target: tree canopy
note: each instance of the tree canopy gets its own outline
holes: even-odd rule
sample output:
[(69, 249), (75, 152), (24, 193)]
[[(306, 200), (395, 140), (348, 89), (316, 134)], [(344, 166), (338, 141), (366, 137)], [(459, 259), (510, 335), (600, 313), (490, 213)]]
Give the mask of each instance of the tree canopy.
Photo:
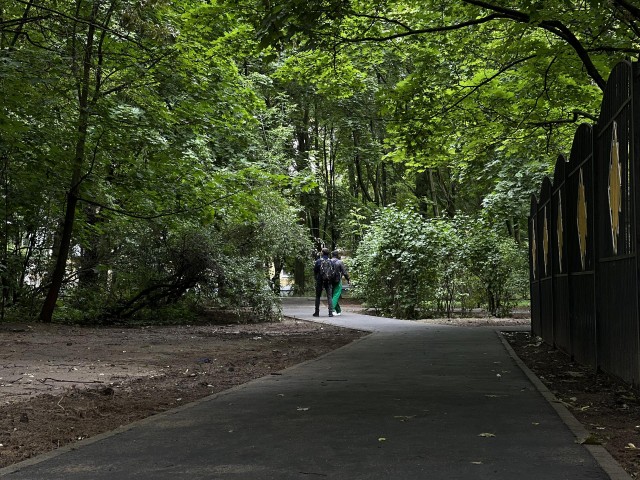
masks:
[[(628, 0), (435, 1), (337, 0), (228, 1), (106, 0), (13, 0), (0, 5), (0, 142), (2, 311), (41, 318), (116, 321), (181, 308), (248, 308), (258, 319), (276, 315), (281, 271), (291, 273), (297, 294), (311, 291), (310, 263), (316, 250), (324, 245), (345, 250), (357, 258), (374, 240), (381, 217), (410, 222), (414, 214), (428, 222), (418, 236), (454, 231), (457, 218), (471, 218), (499, 237), (482, 248), (504, 248), (502, 238), (521, 246), (530, 197), (559, 154), (567, 153), (576, 123), (595, 121), (606, 77), (616, 61), (640, 54), (640, 9)], [(376, 269), (361, 256), (363, 280)], [(421, 267), (420, 274), (433, 283), (435, 276)]]

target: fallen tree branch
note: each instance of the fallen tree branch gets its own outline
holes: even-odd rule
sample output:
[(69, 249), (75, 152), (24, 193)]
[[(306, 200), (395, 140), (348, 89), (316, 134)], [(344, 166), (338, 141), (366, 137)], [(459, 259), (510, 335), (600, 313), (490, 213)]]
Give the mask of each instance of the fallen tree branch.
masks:
[(53, 382), (70, 383), (91, 384), (105, 384), (103, 383), (105, 382), (96, 380), (97, 381), (90, 381), (68, 380), (64, 380), (56, 379), (51, 377), (47, 377), (43, 379), (38, 381), (44, 384), (48, 380), (55, 381)]

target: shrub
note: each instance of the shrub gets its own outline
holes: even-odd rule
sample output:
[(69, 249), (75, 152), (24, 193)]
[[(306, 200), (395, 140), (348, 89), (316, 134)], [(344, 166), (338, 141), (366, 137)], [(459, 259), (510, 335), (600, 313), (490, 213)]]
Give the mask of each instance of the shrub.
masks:
[(466, 310), (482, 305), (491, 315), (502, 316), (508, 314), (516, 299), (526, 290), (528, 283), (526, 253), (509, 237), (502, 236), (481, 221), (461, 216), (454, 219), (425, 219), (413, 211), (387, 207), (379, 212), (366, 232), (353, 260), (352, 275), (355, 281), (355, 295), (369, 307), (383, 313), (402, 318), (413, 318), (432, 313), (445, 313), (450, 317), (456, 304)]
[(491, 315), (502, 316), (509, 314), (516, 298), (520, 296), (527, 278), (527, 271), (526, 254), (512, 238), (501, 235), (481, 221), (467, 219), (465, 227), (464, 257), (469, 272), (477, 278), (484, 292), (484, 304)]
[(417, 213), (409, 210), (399, 210), (394, 207), (386, 207), (378, 213), (358, 248), (353, 263), (353, 272), (356, 279), (355, 295), (362, 299), (366, 305), (387, 314), (403, 318), (418, 318), (422, 301), (431, 297), (437, 275), (436, 247), (437, 231)]

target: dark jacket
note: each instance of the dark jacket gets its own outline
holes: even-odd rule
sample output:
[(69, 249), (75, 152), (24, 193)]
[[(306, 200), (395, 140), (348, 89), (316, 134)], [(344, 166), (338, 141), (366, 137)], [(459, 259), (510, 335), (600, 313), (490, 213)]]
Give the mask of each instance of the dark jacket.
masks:
[(344, 276), (347, 281), (350, 282), (349, 276), (345, 265), (341, 260), (337, 258), (333, 258), (332, 261), (336, 264), (339, 275), (338, 274), (335, 283), (339, 283), (341, 280), (343, 276)]

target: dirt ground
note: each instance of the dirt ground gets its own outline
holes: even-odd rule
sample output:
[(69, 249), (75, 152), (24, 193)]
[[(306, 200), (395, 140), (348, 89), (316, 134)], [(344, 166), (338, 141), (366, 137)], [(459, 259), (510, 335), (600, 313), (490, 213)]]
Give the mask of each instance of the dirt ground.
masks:
[[(240, 325), (236, 324), (130, 328), (86, 328), (56, 325), (0, 325), (0, 468), (59, 447), (115, 428), (265, 375), (278, 374), (279, 370), (321, 355), (363, 336), (363, 332), (300, 321), (286, 320), (280, 323)], [(603, 444), (633, 478), (640, 478), (640, 398), (629, 387), (603, 374), (597, 374), (572, 362), (563, 354), (524, 333), (505, 333), (507, 339), (520, 357), (591, 433), (590, 442)], [(488, 318), (471, 319), (429, 319), (423, 323), (468, 326), (528, 326), (528, 318), (499, 320)]]
[(0, 468), (74, 442), (266, 375), (276, 375), (279, 370), (321, 355), (363, 336), (363, 332), (286, 319), (282, 323), (126, 328), (86, 328), (42, 324), (20, 325), (0, 324)]
[(594, 444), (602, 444), (632, 478), (640, 478), (640, 396), (627, 385), (603, 373), (597, 373), (590, 369), (571, 361), (567, 355), (543, 343), (537, 338), (532, 338), (530, 333), (505, 333), (505, 336), (520, 358), (583, 425), (590, 434), (588, 442)]

